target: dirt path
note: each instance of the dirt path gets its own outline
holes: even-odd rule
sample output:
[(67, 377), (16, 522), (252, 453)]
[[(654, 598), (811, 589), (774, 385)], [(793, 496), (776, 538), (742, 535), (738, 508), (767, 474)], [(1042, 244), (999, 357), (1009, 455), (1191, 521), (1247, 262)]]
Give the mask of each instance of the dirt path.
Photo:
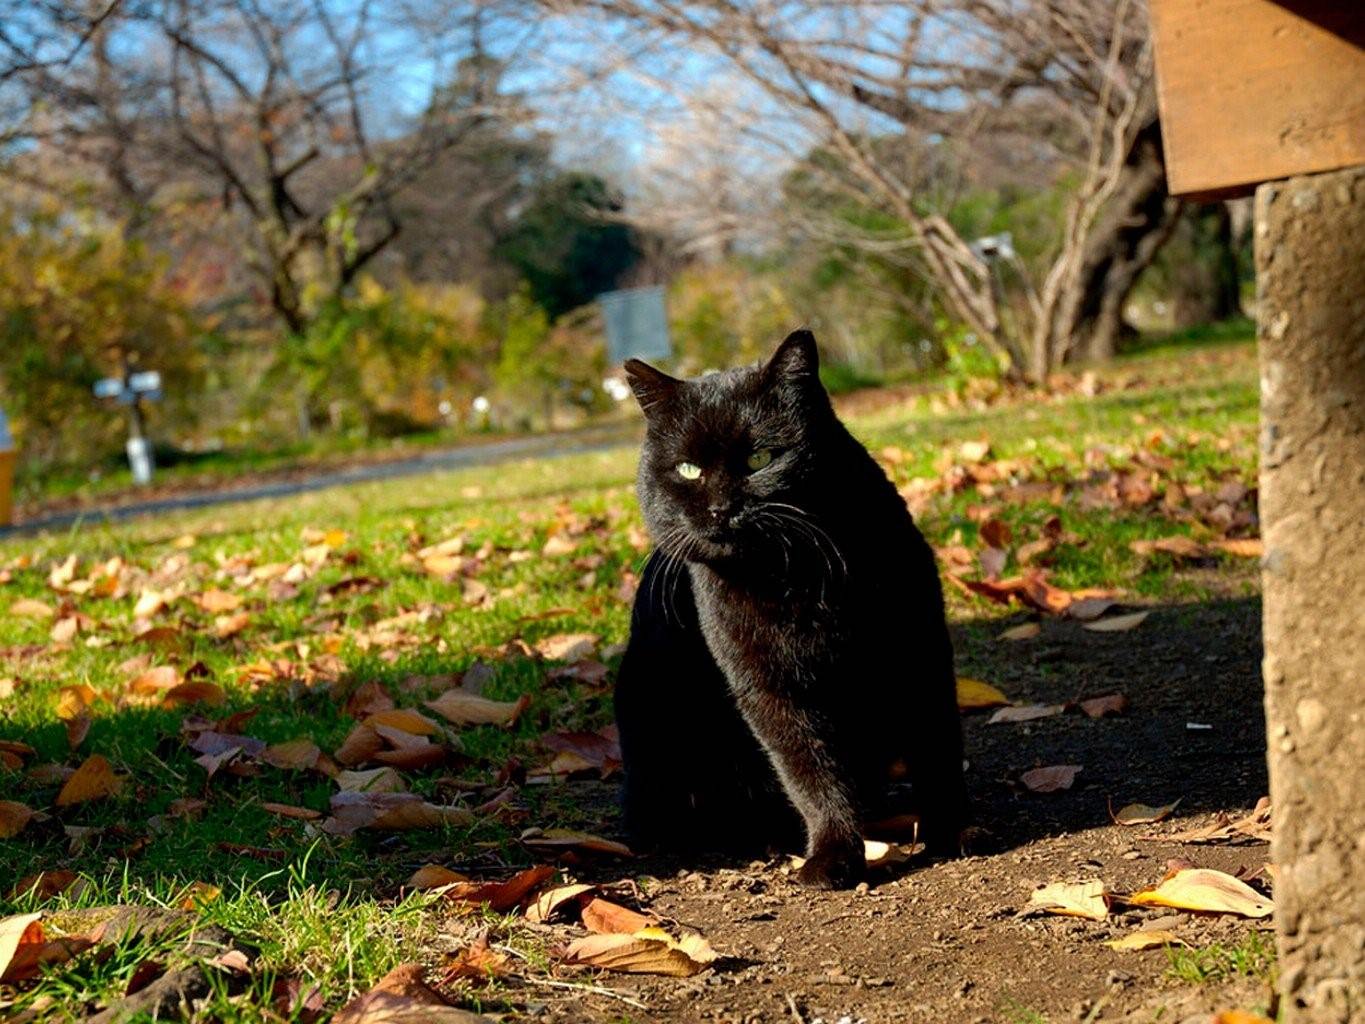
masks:
[[(1158, 838), (1214, 820), (1214, 812), (1248, 812), (1266, 790), (1260, 674), (1259, 601), (1242, 600), (1156, 609), (1139, 630), (1099, 635), (1072, 623), (1047, 622), (1041, 637), (1016, 644), (995, 640), (1001, 624), (962, 627), (956, 634), (961, 671), (995, 681), (1020, 703), (1057, 703), (1117, 690), (1130, 700), (1125, 714), (1096, 720), (1074, 713), (1027, 723), (987, 724), (984, 714), (966, 720), (970, 776), (981, 823), (992, 833), (982, 854), (875, 878), (866, 892), (814, 894), (795, 886), (777, 861), (698, 870), (657, 863), (639, 867), (659, 880), (648, 887), (650, 909), (699, 929), (733, 959), (719, 970), (688, 980), (603, 977), (600, 982), (644, 1005), (642, 1010), (608, 997), (548, 1001), (542, 1019), (689, 1022), (851, 1024), (1104, 1021), (1206, 1021), (1209, 1010), (1265, 1003), (1265, 984), (1252, 980), (1199, 985), (1170, 980), (1164, 951), (1117, 952), (1101, 944), (1143, 926), (1167, 928), (1192, 945), (1239, 944), (1261, 922), (1150, 909), (1119, 911), (1105, 921), (1020, 915), (1033, 888), (1046, 882), (1103, 879), (1110, 891), (1129, 893), (1156, 884), (1173, 858), (1233, 873), (1264, 866), (1267, 845), (1192, 845)], [(1045, 795), (1027, 792), (1015, 781), (1024, 769), (1060, 763), (1084, 766), (1071, 790)], [(1174, 818), (1156, 825), (1121, 827), (1112, 823), (1108, 811), (1134, 801), (1155, 805), (1182, 800)]]

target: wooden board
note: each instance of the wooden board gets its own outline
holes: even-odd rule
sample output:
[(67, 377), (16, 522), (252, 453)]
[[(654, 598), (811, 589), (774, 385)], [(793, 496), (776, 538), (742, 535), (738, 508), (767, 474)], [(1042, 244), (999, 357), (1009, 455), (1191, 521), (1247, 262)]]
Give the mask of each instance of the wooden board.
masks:
[(1158, 76), (1158, 91), (1169, 186), (1172, 194), (1203, 197), (1243, 194), (1264, 181), (1365, 163), (1365, 0), (1149, 0)]

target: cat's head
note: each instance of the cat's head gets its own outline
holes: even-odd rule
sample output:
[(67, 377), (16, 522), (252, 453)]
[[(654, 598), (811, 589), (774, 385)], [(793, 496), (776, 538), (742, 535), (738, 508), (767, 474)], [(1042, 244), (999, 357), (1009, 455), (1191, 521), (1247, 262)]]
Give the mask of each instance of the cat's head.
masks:
[(757, 550), (794, 516), (807, 517), (812, 489), (818, 486), (819, 453), (836, 419), (818, 375), (818, 357), (813, 334), (803, 329), (790, 334), (767, 362), (681, 381), (635, 359), (624, 364), (629, 383), (646, 416), (647, 433), (641, 456), (639, 484), (642, 512), (657, 546), (689, 561), (713, 562)]

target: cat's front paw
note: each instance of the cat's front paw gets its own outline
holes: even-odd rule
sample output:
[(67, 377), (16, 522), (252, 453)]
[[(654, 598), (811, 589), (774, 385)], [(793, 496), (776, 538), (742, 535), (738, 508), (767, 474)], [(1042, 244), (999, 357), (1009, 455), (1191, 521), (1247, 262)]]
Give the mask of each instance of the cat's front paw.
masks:
[(843, 845), (822, 847), (816, 850), (797, 871), (796, 876), (798, 882), (811, 888), (827, 890), (852, 888), (864, 879), (866, 867), (863, 845), (860, 840), (856, 846)]

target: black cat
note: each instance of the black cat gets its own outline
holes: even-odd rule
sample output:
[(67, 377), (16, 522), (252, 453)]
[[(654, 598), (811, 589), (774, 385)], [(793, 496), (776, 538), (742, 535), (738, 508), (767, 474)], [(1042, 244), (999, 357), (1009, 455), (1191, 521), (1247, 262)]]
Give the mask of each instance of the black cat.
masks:
[(922, 839), (937, 853), (955, 853), (967, 809), (951, 647), (934, 556), (885, 473), (839, 421), (818, 378), (815, 340), (807, 330), (789, 335), (767, 364), (682, 381), (634, 359), (625, 368), (648, 423), (637, 480), (642, 512), (657, 547), (637, 590), (630, 640), (616, 686), (616, 711), (625, 766), (625, 813), (628, 830), (640, 845), (698, 852), (791, 843), (804, 829), (807, 859), (798, 877), (818, 887), (849, 887), (866, 872), (860, 826), (895, 810), (887, 795), (895, 782), (910, 781)]

